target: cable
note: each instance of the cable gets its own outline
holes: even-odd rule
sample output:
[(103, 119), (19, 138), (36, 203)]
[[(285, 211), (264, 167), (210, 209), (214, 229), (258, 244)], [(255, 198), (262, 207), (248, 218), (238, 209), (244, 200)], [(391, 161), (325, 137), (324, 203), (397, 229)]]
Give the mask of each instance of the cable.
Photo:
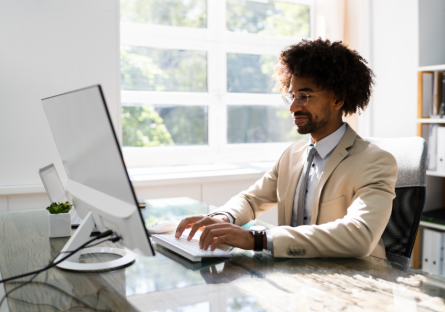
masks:
[(7, 297), (9, 294), (18, 289), (26, 285), (32, 281), (35, 277), (37, 277), (40, 272), (38, 273), (36, 273), (30, 280), (25, 283), (20, 285), (5, 293), (5, 294), (1, 300), (0, 303), (0, 307), (1, 307), (4, 301)]
[[(94, 241), (111, 235), (114, 233), (110, 230), (107, 230), (88, 241), (79, 247), (75, 250), (70, 252), (67, 256), (63, 257), (60, 261), (54, 262), (59, 256), (62, 252), (57, 255), (51, 262), (50, 264), (42, 269), (17, 276), (11, 277), (0, 281), (0, 283), (4, 283), (17, 278), (25, 277), (31, 275), (35, 274), (30, 280), (25, 283), (14, 288), (6, 293), (0, 301), (0, 308), (6, 298), (6, 297), (14, 291), (26, 285), (32, 281), (38, 274), (55, 266), (73, 255), (83, 248), (89, 247), (88, 245)], [(115, 242), (119, 241), (121, 238), (120, 236), (116, 236), (112, 238), (105, 240), (99, 243), (110, 240), (110, 241)]]
[[(57, 259), (62, 252), (57, 255), (51, 262), (49, 265), (42, 269), (35, 271), (12, 277), (2, 280), (0, 280), (0, 284), (3, 283), (7, 282), (11, 280), (39, 273), (54, 266), (68, 258), (75, 253), (81, 249), (85, 248), (91, 243), (96, 240), (112, 235), (114, 233), (110, 230), (108, 230), (96, 236), (79, 247), (76, 250), (72, 251), (66, 251), (72, 253), (57, 262), (58, 263), (54, 263), (54, 260)], [(112, 239), (114, 239), (118, 238), (117, 240), (113, 240), (113, 242), (120, 240), (120, 239), (119, 235)]]
[(15, 279), (22, 277), (25, 277), (34, 274), (34, 275), (30, 280), (25, 283), (14, 288), (6, 293), (3, 297), (0, 302), (0, 308), (7, 297), (10, 294), (14, 291), (28, 284), (29, 283), (42, 272), (51, 268), (55, 266), (70, 257), (77, 252), (82, 249), (88, 246), (88, 244), (92, 243), (94, 241), (99, 239), (110, 235), (114, 233), (110, 230), (107, 230), (82, 245), (60, 260), (56, 262), (53, 261), (62, 253), (60, 253), (53, 259), (49, 265), (42, 269), (32, 272), (13, 277), (0, 281), (0, 283), (2, 283)]
[[(14, 279), (25, 277), (31, 275), (42, 272), (43, 271), (50, 267), (54, 264), (54, 260), (61, 254), (59, 253), (51, 262), (50, 264), (42, 269), (31, 272), (26, 273), (21, 275), (15, 276), (5, 279), (1, 280), (0, 283), (4, 283)], [(76, 250), (71, 252), (72, 254), (85, 246), (94, 241), (98, 239), (96, 237), (94, 238), (82, 245)], [(66, 259), (65, 257), (64, 259)]]

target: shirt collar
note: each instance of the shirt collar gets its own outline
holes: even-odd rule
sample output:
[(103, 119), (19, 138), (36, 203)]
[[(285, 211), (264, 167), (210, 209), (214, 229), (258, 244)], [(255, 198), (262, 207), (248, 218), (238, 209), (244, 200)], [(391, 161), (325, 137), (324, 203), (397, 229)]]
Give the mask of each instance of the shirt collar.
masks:
[[(329, 135), (316, 143), (315, 143), (314, 147), (316, 148), (317, 152), (322, 159), (324, 159), (338, 144), (342, 138), (346, 131), (346, 125), (344, 122), (341, 127), (340, 127), (334, 132)], [(309, 142), (310, 144), (314, 144), (311, 137), (310, 136)]]

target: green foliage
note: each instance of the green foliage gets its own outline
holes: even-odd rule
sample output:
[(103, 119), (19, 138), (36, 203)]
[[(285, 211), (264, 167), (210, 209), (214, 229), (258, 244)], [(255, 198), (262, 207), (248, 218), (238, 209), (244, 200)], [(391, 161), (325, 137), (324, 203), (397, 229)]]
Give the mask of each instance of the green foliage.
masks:
[(163, 120), (153, 106), (144, 106), (142, 107), (122, 107), (122, 128), (123, 146), (129, 146), (144, 147), (157, 146), (170, 145), (174, 144), (171, 135), (163, 123)]
[(242, 54), (236, 53), (227, 53), (227, 92), (254, 93), (273, 93), (273, 90), (275, 83), (271, 80), (272, 70), (277, 61), (277, 56), (265, 55)]
[[(236, 32), (245, 32), (276, 36), (291, 36), (303, 38), (308, 38), (310, 34), (310, 14), (308, 5), (297, 4), (281, 1), (272, 1), (266, 2), (243, 0), (227, 0), (227, 29)], [(203, 28), (207, 28), (207, 0), (121, 0), (121, 21), (125, 22), (155, 24), (182, 27)]]
[(287, 142), (308, 141), (308, 135), (300, 135), (296, 130), (292, 121), (291, 114), (283, 103), (282, 107), (251, 105), (229, 105), (227, 112), (228, 117), (227, 140), (228, 144), (260, 143)]
[(158, 49), (145, 47), (121, 46), (120, 52), (121, 64), (121, 76), (122, 90), (153, 91), (207, 92), (207, 53), (203, 51), (177, 50), (169, 49)]
[(207, 144), (207, 106), (151, 105), (144, 106), (122, 106), (122, 116), (123, 146), (130, 146), (143, 147), (173, 145), (203, 145)]
[(207, 27), (207, 7), (206, 0), (129, 0), (121, 0), (121, 21), (126, 22), (156, 24), (184, 27), (203, 28)]
[(310, 20), (309, 7), (305, 5), (276, 1), (271, 1), (266, 3), (254, 1), (240, 0), (227, 0), (227, 26), (228, 30), (236, 32), (245, 32), (276, 36), (290, 36), (304, 38), (308, 38), (310, 34)]
[(71, 210), (72, 206), (69, 202), (64, 202), (66, 203), (60, 202), (58, 203), (53, 203), (49, 206), (46, 208), (49, 212), (50, 214), (54, 214), (67, 213)]

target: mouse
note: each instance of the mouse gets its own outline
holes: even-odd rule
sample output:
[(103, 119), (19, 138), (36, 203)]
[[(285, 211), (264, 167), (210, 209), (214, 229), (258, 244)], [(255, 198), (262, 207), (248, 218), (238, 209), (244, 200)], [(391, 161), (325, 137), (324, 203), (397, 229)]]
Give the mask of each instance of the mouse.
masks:
[(177, 224), (175, 221), (169, 220), (163, 220), (165, 221), (160, 221), (153, 224), (147, 227), (147, 231), (148, 230), (150, 234), (159, 234), (169, 232), (175, 230), (177, 226)]

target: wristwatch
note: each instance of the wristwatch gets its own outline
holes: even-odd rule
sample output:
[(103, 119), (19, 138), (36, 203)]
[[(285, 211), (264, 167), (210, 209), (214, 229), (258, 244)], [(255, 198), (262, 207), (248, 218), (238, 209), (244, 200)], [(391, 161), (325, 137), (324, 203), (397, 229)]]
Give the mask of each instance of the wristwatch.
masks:
[(265, 234), (266, 230), (267, 229), (263, 226), (259, 225), (253, 225), (255, 226), (251, 226), (249, 230), (250, 232), (254, 237), (254, 251), (262, 251), (263, 249), (263, 238)]

